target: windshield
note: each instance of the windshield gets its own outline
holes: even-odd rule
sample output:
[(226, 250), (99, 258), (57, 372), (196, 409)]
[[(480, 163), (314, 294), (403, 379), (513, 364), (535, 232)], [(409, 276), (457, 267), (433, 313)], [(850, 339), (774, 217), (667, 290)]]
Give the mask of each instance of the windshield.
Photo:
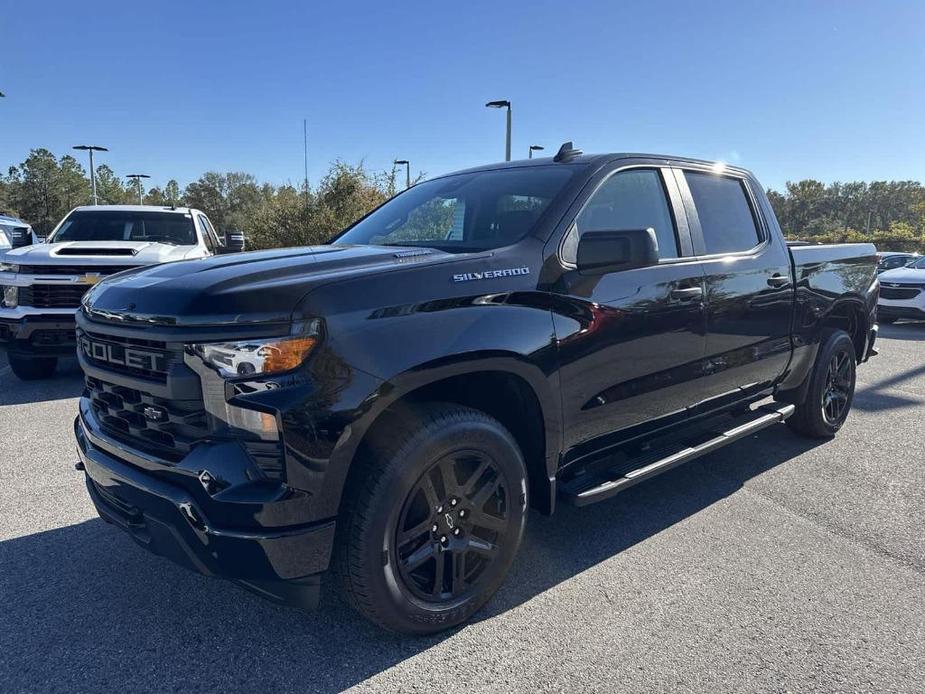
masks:
[(925, 269), (925, 257), (923, 257), (910, 264), (909, 267), (917, 269)]
[(83, 210), (72, 212), (48, 241), (52, 243), (71, 241), (143, 241), (164, 243), (174, 245), (195, 245), (196, 239), (192, 218), (189, 214), (162, 212), (130, 211), (104, 211)]
[(487, 250), (514, 243), (529, 233), (553, 200), (559, 195), (575, 171), (571, 167), (555, 166), (537, 166), (457, 175), (421, 183), (389, 201), (332, 242), (340, 244), (428, 246), (451, 251)]

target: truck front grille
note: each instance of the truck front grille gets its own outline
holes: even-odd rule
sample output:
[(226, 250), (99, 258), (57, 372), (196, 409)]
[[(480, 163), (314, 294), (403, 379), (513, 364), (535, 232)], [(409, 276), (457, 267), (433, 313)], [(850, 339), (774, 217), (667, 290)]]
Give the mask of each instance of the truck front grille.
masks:
[(918, 288), (914, 287), (887, 287), (881, 286), (880, 291), (880, 297), (890, 300), (906, 300), (915, 298), (922, 291)]
[[(177, 383), (193, 375), (183, 363), (183, 353), (181, 345), (135, 337), (125, 337), (77, 328), (78, 349), (82, 359), (97, 369), (87, 378), (84, 396), (89, 399), (96, 418), (107, 435), (133, 449), (152, 455), (169, 465), (179, 463), (199, 443), (205, 440), (234, 440), (240, 442), (256, 466), (267, 478), (279, 480), (285, 478), (283, 446), (280, 440), (264, 440), (256, 433), (228, 425), (206, 410), (201, 387), (179, 387)], [(224, 397), (220, 391), (212, 397)]]
[(98, 368), (162, 383), (166, 381), (168, 371), (173, 364), (182, 360), (182, 354), (175, 350), (169, 350), (164, 342), (99, 334), (78, 329), (77, 334), (78, 348), (86, 360)]
[(50, 275), (74, 275), (97, 274), (102, 276), (106, 276), (137, 267), (132, 265), (110, 265), (93, 267), (80, 265), (20, 265), (19, 274)]
[(24, 306), (29, 306), (39, 308), (79, 308), (81, 300), (84, 294), (90, 287), (85, 284), (62, 284), (58, 285), (46, 284), (37, 284), (20, 288), (19, 303)]
[(167, 400), (139, 390), (117, 385), (92, 377), (86, 377), (86, 395), (90, 400), (95, 414), (105, 432), (113, 438), (123, 442), (136, 449), (144, 451), (170, 462), (177, 462), (190, 452), (194, 445), (208, 436), (209, 432), (207, 417), (202, 400)]

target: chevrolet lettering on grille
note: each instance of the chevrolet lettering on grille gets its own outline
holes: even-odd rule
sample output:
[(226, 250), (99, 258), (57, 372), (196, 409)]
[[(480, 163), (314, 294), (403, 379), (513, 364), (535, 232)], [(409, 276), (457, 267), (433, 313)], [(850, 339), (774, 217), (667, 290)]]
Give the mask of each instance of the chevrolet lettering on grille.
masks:
[(166, 356), (161, 353), (102, 342), (83, 337), (80, 340), (80, 348), (83, 353), (94, 360), (147, 371), (166, 372)]

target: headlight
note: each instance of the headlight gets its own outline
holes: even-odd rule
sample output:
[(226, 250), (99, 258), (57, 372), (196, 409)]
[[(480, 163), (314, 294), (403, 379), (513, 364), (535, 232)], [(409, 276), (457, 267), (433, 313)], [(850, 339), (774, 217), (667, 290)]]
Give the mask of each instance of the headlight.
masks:
[(4, 262), (0, 262), (0, 272), (7, 272), (18, 273), (21, 267), (17, 264), (8, 263)]
[(5, 308), (16, 308), (18, 305), (18, 287), (14, 286), (2, 286), (2, 302)]
[(309, 329), (297, 335), (261, 340), (250, 340), (230, 342), (193, 344), (188, 346), (206, 364), (217, 370), (224, 377), (277, 374), (295, 369), (305, 361), (318, 343), (320, 337), (317, 320), (309, 323)]

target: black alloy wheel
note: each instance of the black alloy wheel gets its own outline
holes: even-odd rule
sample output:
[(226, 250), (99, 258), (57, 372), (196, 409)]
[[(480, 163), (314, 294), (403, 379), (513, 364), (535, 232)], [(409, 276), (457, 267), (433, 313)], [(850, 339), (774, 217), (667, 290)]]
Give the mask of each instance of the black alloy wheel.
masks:
[(405, 499), (396, 529), (395, 543), (399, 573), (406, 589), (417, 598), (433, 603), (450, 603), (456, 601), (478, 584), (479, 579), (500, 554), (509, 528), (509, 490), (498, 468), (484, 452), (475, 450), (462, 450), (443, 457), (424, 473)]
[(464, 622), (490, 599), (505, 579), (521, 541), (527, 519), (528, 497), (527, 467), (517, 441), (501, 423), (484, 412), (458, 404), (436, 402), (411, 404), (383, 415), (361, 457), (353, 465), (343, 497), (343, 509), (338, 518), (332, 567), (347, 603), (376, 624), (396, 632), (416, 634), (436, 633)]
[(853, 388), (853, 357), (844, 350), (834, 352), (829, 361), (825, 377), (825, 387), (822, 394), (822, 410), (825, 421), (831, 426), (840, 426), (846, 414)]
[(848, 334), (841, 330), (830, 330), (821, 338), (813, 368), (804, 384), (805, 392), (794, 413), (787, 421), (788, 426), (799, 434), (813, 438), (827, 438), (835, 435), (847, 418), (854, 396), (856, 373), (856, 347)]

